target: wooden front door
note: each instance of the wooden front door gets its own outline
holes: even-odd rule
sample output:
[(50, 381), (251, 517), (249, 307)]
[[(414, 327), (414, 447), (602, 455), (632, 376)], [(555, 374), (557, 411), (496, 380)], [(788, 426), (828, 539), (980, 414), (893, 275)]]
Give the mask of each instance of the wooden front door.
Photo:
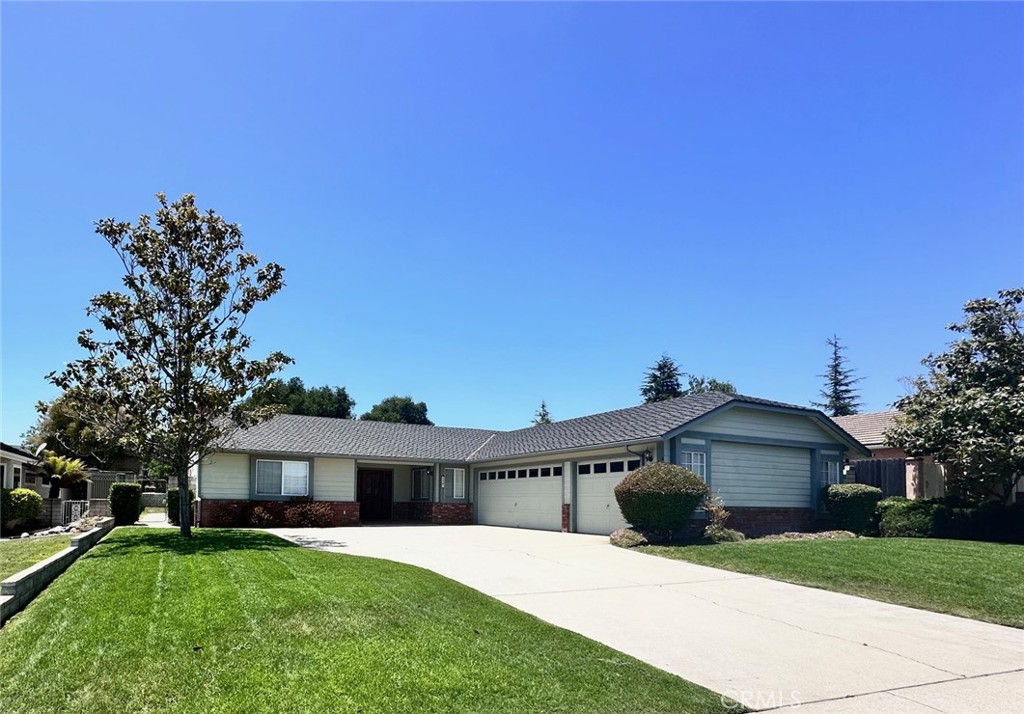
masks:
[(365, 521), (390, 519), (392, 515), (393, 489), (393, 472), (389, 470), (367, 469), (358, 469), (358, 501), (360, 505), (360, 520)]

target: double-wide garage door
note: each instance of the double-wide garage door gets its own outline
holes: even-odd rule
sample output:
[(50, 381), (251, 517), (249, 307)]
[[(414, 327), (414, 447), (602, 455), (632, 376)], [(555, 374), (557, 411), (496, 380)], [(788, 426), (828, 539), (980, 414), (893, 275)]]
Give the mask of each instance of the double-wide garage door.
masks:
[[(525, 476), (518, 478), (518, 470), (495, 472), (495, 477), (488, 479), (489, 472), (485, 473), (479, 483), (477, 499), (477, 519), (480, 524), (561, 531), (562, 492), (563, 484), (561, 475), (553, 476), (553, 467), (544, 467), (549, 474), (543, 477), (539, 476), (540, 467), (522, 470)], [(535, 476), (529, 476), (531, 471), (539, 471)], [(497, 479), (497, 472), (504, 478)]]

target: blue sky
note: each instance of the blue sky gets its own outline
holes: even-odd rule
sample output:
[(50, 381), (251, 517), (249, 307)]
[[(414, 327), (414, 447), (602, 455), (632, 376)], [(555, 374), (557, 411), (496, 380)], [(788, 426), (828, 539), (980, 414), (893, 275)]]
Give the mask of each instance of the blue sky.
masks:
[(153, 212), (155, 191), (196, 193), (199, 204), (243, 225), (249, 249), (286, 267), (287, 288), (248, 322), (258, 353), (281, 348), (297, 360), (288, 372), (313, 385), (345, 385), (362, 409), (395, 392), (426, 401), (435, 423), (496, 428), (523, 427), (544, 398), (556, 419), (633, 405), (646, 368), (666, 351), (686, 370), (730, 380), (744, 393), (802, 404), (816, 397), (832, 333), (843, 338), (868, 410), (882, 410), (905, 391), (899, 378), (918, 373), (922, 356), (944, 348), (964, 301), (1024, 283), (1024, 6), (1017, 4), (341, 4), (2, 4), (2, 439), (14, 443), (35, 419), (33, 403), (56, 395), (43, 375), (79, 355), (75, 341), (89, 296), (119, 286), (117, 258), (92, 231), (93, 220)]

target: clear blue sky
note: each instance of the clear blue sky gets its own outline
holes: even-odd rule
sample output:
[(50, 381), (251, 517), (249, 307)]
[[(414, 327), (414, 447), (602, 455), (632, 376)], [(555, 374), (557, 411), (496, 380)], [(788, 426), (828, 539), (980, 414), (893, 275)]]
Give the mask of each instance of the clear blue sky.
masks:
[(42, 376), (79, 355), (75, 341), (89, 296), (120, 285), (117, 258), (92, 231), (92, 220), (153, 212), (155, 191), (196, 193), (199, 203), (242, 225), (251, 250), (286, 267), (287, 288), (249, 320), (258, 353), (281, 348), (297, 360), (286, 375), (349, 388), (361, 411), (395, 392), (426, 401), (435, 423), (512, 429), (527, 424), (543, 398), (557, 419), (637, 404), (642, 373), (665, 351), (686, 370), (733, 381), (743, 393), (803, 404), (817, 396), (831, 333), (846, 343), (868, 410), (882, 410), (905, 391), (899, 378), (919, 372), (922, 356), (944, 348), (964, 301), (1024, 283), (1024, 10), (1021, 4), (401, 4), (2, 4), (2, 439), (14, 443), (35, 418), (33, 404), (56, 395)]

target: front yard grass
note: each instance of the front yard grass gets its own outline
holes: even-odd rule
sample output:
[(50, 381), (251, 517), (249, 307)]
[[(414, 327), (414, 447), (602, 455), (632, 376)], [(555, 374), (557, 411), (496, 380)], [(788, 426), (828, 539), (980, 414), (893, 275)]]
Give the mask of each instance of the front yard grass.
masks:
[(66, 548), (70, 545), (70, 535), (55, 535), (36, 538), (23, 538), (0, 541), (0, 581), (25, 569)]
[(714, 714), (725, 710), (716, 694), (573, 633), (555, 627), (429, 571), (392, 562), (307, 550), (261, 532), (199, 529), (195, 538), (184, 542), (172, 529), (120, 528), (83, 557), (0, 632), (0, 711), (24, 714), (134, 712), (160, 713), (429, 712), (661, 712)]
[(904, 538), (859, 538), (855, 539), (790, 541), (755, 540), (714, 545), (670, 546), (647, 546), (637, 549), (646, 553), (864, 597), (892, 603), (1016, 627), (1024, 629), (1024, 546), (971, 541)]

